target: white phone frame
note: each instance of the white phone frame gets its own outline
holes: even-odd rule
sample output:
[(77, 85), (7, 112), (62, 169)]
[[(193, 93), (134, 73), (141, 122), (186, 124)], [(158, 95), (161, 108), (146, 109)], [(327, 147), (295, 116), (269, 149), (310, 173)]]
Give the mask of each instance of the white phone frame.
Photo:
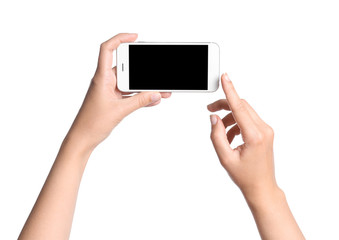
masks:
[[(130, 43), (123, 43), (118, 47), (116, 56), (117, 58), (117, 86), (120, 91), (125, 92), (143, 92), (147, 91), (170, 92), (213, 92), (217, 90), (219, 86), (220, 66), (220, 58), (219, 47), (217, 43), (211, 42), (132, 42)], [(129, 90), (129, 45), (208, 45), (208, 90), (173, 90), (169, 89), (165, 90)]]

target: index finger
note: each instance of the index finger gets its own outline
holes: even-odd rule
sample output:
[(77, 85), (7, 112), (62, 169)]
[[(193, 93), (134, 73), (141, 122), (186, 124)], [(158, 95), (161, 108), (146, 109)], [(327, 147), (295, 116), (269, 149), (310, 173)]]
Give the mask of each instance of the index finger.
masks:
[(108, 40), (101, 44), (100, 49), (98, 64), (98, 70), (107, 70), (111, 71), (113, 62), (113, 51), (117, 49), (117, 48), (121, 43), (128, 42), (132, 42), (136, 40), (137, 36), (137, 34), (133, 33), (132, 34), (128, 33), (120, 33)]
[(221, 79), (222, 83), (222, 86), (226, 96), (229, 106), (231, 109), (233, 115), (239, 127), (242, 131), (242, 134), (247, 135), (254, 131), (256, 128), (256, 126), (247, 109), (246, 105), (243, 100), (240, 99), (234, 87), (227, 74), (225, 74), (227, 73), (223, 74)]

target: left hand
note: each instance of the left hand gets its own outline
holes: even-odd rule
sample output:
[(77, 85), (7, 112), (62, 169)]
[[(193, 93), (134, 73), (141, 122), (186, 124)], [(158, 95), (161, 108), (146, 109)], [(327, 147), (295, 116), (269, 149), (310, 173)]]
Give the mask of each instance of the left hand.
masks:
[(153, 106), (159, 104), (162, 98), (166, 98), (170, 97), (171, 93), (148, 92), (144, 92), (131, 96), (125, 96), (131, 93), (124, 93), (118, 90), (117, 85), (116, 66), (112, 70), (113, 58), (113, 51), (116, 50), (120, 43), (128, 42), (132, 42), (136, 40), (138, 34), (133, 34), (121, 33), (101, 44), (97, 69), (91, 83), (85, 98), (77, 116), (72, 126), (68, 135), (73, 134), (77, 135), (90, 149), (93, 149), (106, 138), (117, 124), (125, 117), (134, 111), (142, 107), (149, 106)]

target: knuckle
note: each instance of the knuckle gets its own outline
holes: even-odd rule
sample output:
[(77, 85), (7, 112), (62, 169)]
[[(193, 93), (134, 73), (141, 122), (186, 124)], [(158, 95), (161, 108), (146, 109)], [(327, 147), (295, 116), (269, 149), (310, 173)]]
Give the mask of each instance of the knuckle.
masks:
[(100, 81), (99, 81), (98, 77), (94, 76), (91, 81), (90, 84), (90, 88), (93, 88), (98, 85)]
[(272, 127), (268, 125), (266, 125), (265, 131), (266, 135), (269, 139), (273, 139), (274, 137), (274, 131)]
[(107, 45), (106, 41), (105, 43), (104, 41), (102, 44), (101, 42), (100, 49), (101, 50), (105, 50)]
[(219, 101), (218, 99), (218, 104), (221, 106), (225, 106), (223, 105), (227, 104), (227, 100), (225, 99), (220, 99)]
[(147, 104), (147, 100), (146, 96), (142, 96), (137, 99), (139, 106), (145, 106)]
[(260, 145), (264, 143), (269, 141), (269, 142), (273, 140), (274, 136), (274, 133), (273, 128), (268, 125), (267, 125), (262, 129), (257, 131), (253, 131), (251, 134), (251, 142), (256, 145)]
[(265, 139), (264, 135), (260, 132), (255, 132), (254, 134), (253, 132), (252, 142), (257, 145), (261, 145), (265, 140)]
[(245, 111), (246, 109), (246, 101), (244, 99), (240, 99), (240, 100), (236, 107), (238, 111)]
[(218, 141), (219, 137), (217, 133), (218, 132), (212, 131), (210, 135), (210, 140), (211, 138), (212, 142), (214, 142)]
[(213, 142), (215, 139), (215, 134), (213, 130), (210, 135), (210, 138)]
[(241, 99), (239, 100), (243, 103), (241, 104), (247, 105), (248, 103), (245, 99)]

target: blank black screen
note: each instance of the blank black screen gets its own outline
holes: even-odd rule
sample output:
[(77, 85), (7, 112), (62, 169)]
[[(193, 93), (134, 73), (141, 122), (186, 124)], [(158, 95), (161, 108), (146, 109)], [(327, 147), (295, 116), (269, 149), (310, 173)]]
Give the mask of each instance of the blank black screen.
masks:
[(129, 45), (129, 82), (130, 90), (208, 90), (208, 45)]

